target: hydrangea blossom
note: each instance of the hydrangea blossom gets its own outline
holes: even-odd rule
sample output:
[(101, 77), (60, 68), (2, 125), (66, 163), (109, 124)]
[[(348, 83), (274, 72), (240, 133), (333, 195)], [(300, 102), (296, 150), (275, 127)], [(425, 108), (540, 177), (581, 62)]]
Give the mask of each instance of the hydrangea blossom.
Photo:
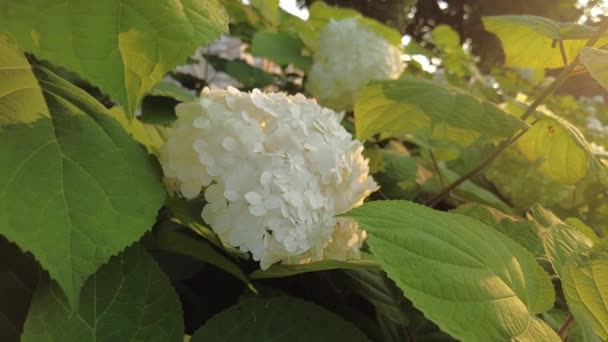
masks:
[(320, 33), (316, 52), (314, 56), (314, 62), (308, 74), (307, 90), (323, 105), (338, 110), (351, 110), (355, 100), (362, 87), (372, 80), (385, 80), (398, 78), (403, 69), (400, 50), (378, 35), (371, 29), (362, 24), (355, 18), (348, 18), (342, 20), (329, 22)]
[(256, 89), (248, 94), (233, 88), (222, 90), (205, 88), (199, 101), (178, 105), (176, 109), (178, 119), (168, 133), (167, 140), (161, 150), (161, 163), (168, 182), (186, 198), (194, 198), (203, 191), (207, 202), (202, 213), (203, 219), (228, 243), (252, 254), (264, 269), (277, 262), (307, 262), (325, 258), (344, 259), (356, 257), (365, 235), (352, 220), (334, 217), (360, 204), (377, 186), (369, 174), (368, 161), (362, 157), (363, 146), (340, 125), (341, 115), (301, 95), (289, 96), (282, 93), (265, 94)]

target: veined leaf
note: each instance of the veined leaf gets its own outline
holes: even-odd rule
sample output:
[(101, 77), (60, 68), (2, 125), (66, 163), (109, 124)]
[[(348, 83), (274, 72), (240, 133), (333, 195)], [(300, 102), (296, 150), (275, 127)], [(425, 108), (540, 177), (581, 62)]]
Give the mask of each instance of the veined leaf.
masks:
[(65, 292), (71, 306), (75, 306), (84, 281), (112, 256), (137, 240), (152, 226), (165, 195), (158, 173), (144, 149), (130, 137), (100, 104), (83, 91), (41, 67), (31, 68), (23, 56), (0, 39), (0, 68), (3, 78), (0, 102), (0, 146), (12, 146), (0, 149), (0, 233), (26, 251), (30, 251), (43, 267)]
[(588, 253), (574, 257), (568, 259), (563, 269), (562, 284), (567, 303), (575, 319), (588, 323), (602, 340), (608, 339), (608, 250), (606, 247), (606, 241), (593, 247)]
[(76, 312), (71, 311), (65, 298), (56, 284), (48, 280), (39, 286), (34, 296), (22, 337), (22, 342), (39, 341), (82, 342), (115, 341), (181, 342), (184, 330), (181, 305), (177, 294), (171, 285), (169, 280), (155, 262), (139, 244), (135, 244), (118, 256), (113, 257), (108, 264), (101, 267), (97, 273), (88, 279), (82, 291), (80, 304)]
[[(506, 15), (504, 16), (490, 16), (482, 18), (486, 30), (496, 35), (501, 40), (505, 56), (505, 65), (509, 66), (529, 68), (561, 68), (564, 64), (558, 43), (561, 39), (568, 61), (572, 61), (594, 33), (597, 28), (580, 24), (560, 23), (547, 18), (529, 15)], [(597, 41), (596, 46), (602, 45), (608, 42), (608, 36)]]
[(584, 178), (595, 160), (583, 135), (577, 128), (565, 120), (553, 115), (546, 114), (515, 143), (518, 149), (529, 161), (540, 161), (539, 169), (542, 173), (563, 184), (575, 184)]
[(138, 0), (91, 2), (87, 1), (67, 2), (59, 0), (26, 0), (17, 2), (1, 2), (0, 7), (0, 32), (6, 33), (19, 44), (22, 49), (50, 62), (69, 68), (101, 89), (124, 107), (128, 118), (132, 119), (136, 108), (144, 94), (150, 90), (167, 72), (183, 62), (197, 47), (209, 43), (227, 30), (227, 16), (216, 0), (197, 1), (193, 0), (166, 0), (154, 1)]
[(539, 205), (536, 205), (531, 208), (531, 217), (545, 228), (540, 230), (540, 235), (544, 248), (545, 252), (551, 263), (557, 275), (561, 278), (563, 269), (568, 259), (573, 257), (588, 250), (592, 247), (593, 242), (576, 229), (565, 224), (556, 216), (553, 213)]
[(378, 201), (365, 204), (347, 214), (358, 221), (361, 227), (369, 232), (368, 243), (372, 252), (390, 278), (394, 280), (416, 307), (444, 331), (461, 340), (470, 341), (538, 340), (547, 341), (561, 341), (554, 331), (544, 322), (533, 315), (546, 311), (552, 307), (555, 296), (549, 277), (535, 261), (531, 254), (515, 242), (481, 222), (461, 215), (441, 212), (406, 201)]
[(546, 256), (540, 234), (541, 227), (534, 222), (518, 217), (505, 214), (493, 208), (488, 207), (474, 203), (463, 205), (455, 209), (453, 212), (474, 218), (494, 228), (520, 244), (537, 258), (544, 258)]
[(491, 102), (479, 99), (462, 90), (421, 79), (404, 78), (392, 81), (373, 81), (361, 91), (354, 108), (355, 114), (356, 135), (358, 139), (365, 139), (377, 133), (384, 133), (390, 135), (403, 135), (409, 133), (430, 140), (443, 140), (454, 142), (461, 146), (467, 146), (475, 142), (492, 141), (509, 136), (518, 130), (525, 127), (525, 123), (503, 111)]
[(581, 50), (580, 59), (592, 76), (606, 89), (608, 89), (608, 51), (587, 47), (586, 47)]
[(351, 324), (345, 321), (340, 317), (314, 304), (299, 299), (283, 296), (268, 298), (258, 298), (248, 299), (223, 311), (211, 319), (192, 336), (191, 342), (224, 341), (224, 342), (259, 341), (291, 342), (326, 341), (348, 341), (357, 342), (368, 341), (364, 334)]

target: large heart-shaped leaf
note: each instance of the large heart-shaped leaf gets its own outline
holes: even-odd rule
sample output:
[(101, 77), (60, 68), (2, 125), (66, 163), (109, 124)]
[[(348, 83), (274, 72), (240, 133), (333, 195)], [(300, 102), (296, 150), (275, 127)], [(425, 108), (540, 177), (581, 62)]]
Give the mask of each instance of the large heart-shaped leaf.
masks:
[(192, 336), (191, 342), (224, 341), (222, 342), (261, 341), (290, 342), (306, 342), (310, 341), (321, 342), (342, 341), (357, 342), (368, 341), (364, 334), (351, 324), (345, 321), (340, 317), (314, 304), (295, 298), (280, 296), (280, 297), (248, 299), (222, 312), (211, 319)]
[[(594, 33), (597, 28), (580, 24), (560, 23), (547, 18), (529, 15), (507, 15), (503, 16), (491, 16), (482, 18), (486, 30), (496, 35), (501, 41), (505, 55), (505, 65), (510, 66), (529, 68), (556, 68), (563, 67), (564, 63), (558, 42), (562, 41), (565, 55), (568, 61), (572, 61)], [(608, 42), (608, 37), (603, 37), (595, 45), (599, 46)]]
[(83, 91), (45, 69), (36, 67), (32, 70), (24, 57), (0, 39), (0, 72), (3, 80), (0, 93), (0, 146), (9, 146), (0, 150), (0, 233), (33, 255), (65, 291), (71, 305), (75, 305), (81, 287), (86, 279), (111, 257), (138, 239), (152, 226), (165, 195), (157, 170), (144, 149), (131, 138), (99, 103)]
[(347, 214), (358, 221), (361, 227), (369, 232), (368, 244), (381, 266), (403, 291), (405, 296), (430, 319), (446, 332), (459, 339), (466, 341), (494, 341), (517, 340), (560, 341), (559, 336), (544, 322), (533, 315), (551, 309), (554, 299), (554, 291), (548, 275), (535, 261), (531, 254), (518, 244), (482, 222), (457, 214), (441, 212), (406, 201), (376, 201), (363, 205)]
[(100, 1), (25, 0), (16, 2), (4, 1), (0, 3), (0, 32), (7, 33), (27, 52), (32, 52), (38, 57), (68, 68), (100, 88), (125, 107), (128, 118), (132, 118), (142, 96), (161, 80), (165, 73), (182, 63), (196, 48), (213, 40), (227, 30), (227, 16), (216, 0), (199, 1), (195, 0), (116, 0)]
[(492, 141), (509, 136), (527, 125), (515, 117), (506, 113), (491, 102), (477, 98), (460, 89), (441, 85), (427, 80), (408, 78), (391, 81), (374, 81), (362, 90), (354, 107), (357, 139), (365, 139), (377, 133), (384, 133), (390, 135), (403, 135), (409, 133), (430, 140), (440, 140), (454, 142), (461, 146), (467, 146), (475, 142)]
[(71, 311), (65, 298), (56, 284), (49, 280), (41, 284), (34, 295), (22, 338), (22, 342), (45, 341), (78, 342), (114, 341), (179, 342), (183, 339), (184, 328), (181, 305), (177, 294), (166, 276), (151, 257), (138, 243), (113, 258), (107, 264), (101, 267), (97, 273), (88, 279), (82, 291), (80, 304), (76, 312)]

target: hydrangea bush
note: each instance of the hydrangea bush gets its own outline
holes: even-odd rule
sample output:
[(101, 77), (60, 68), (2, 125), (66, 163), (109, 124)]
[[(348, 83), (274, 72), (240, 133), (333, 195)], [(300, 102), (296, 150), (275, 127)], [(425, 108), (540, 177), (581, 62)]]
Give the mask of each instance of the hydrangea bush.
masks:
[[(151, 341), (155, 342), (252, 341), (602, 341), (608, 339), (608, 222), (607, 183), (608, 107), (605, 102), (608, 24), (586, 25), (527, 15), (482, 17), (484, 29), (499, 39), (505, 64), (479, 66), (470, 44), (449, 26), (431, 24), (418, 41), (407, 42), (396, 29), (349, 9), (312, 2), (306, 21), (281, 10), (277, 1), (174, 1), (77, 2), (28, 0), (0, 2), (0, 341)], [(568, 95), (573, 76), (585, 74), (596, 94)], [(547, 78), (543, 69), (556, 69)]]

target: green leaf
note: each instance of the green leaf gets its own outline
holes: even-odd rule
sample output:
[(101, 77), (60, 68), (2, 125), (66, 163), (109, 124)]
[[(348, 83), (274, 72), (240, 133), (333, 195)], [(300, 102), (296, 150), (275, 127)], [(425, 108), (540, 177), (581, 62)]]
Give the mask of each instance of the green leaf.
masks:
[(171, 97), (159, 96), (147, 96), (143, 98), (141, 106), (141, 115), (137, 118), (143, 123), (157, 125), (166, 127), (170, 127), (177, 118), (175, 111), (175, 106), (181, 102)]
[(431, 320), (444, 331), (459, 339), (467, 341), (491, 341), (518, 340), (561, 341), (548, 325), (533, 315), (549, 310), (553, 305), (555, 295), (549, 277), (535, 261), (531, 254), (515, 242), (481, 222), (461, 215), (436, 211), (407, 201), (377, 201), (365, 204), (347, 214), (358, 221), (361, 227), (369, 232), (368, 243), (372, 252), (388, 275), (404, 291), (404, 295)]
[(30, 251), (66, 293), (71, 306), (75, 306), (83, 282), (111, 257), (138, 239), (152, 226), (165, 195), (157, 169), (143, 148), (130, 137), (100, 104), (83, 91), (41, 67), (30, 68), (24, 57), (0, 40), (0, 69), (3, 75), (0, 104), (0, 146), (9, 146), (0, 150), (0, 233), (26, 251)]
[(272, 83), (274, 77), (272, 74), (268, 73), (241, 60), (235, 60), (227, 62), (225, 72), (236, 79), (247, 88), (261, 88)]
[(101, 267), (97, 273), (88, 279), (81, 293), (81, 301), (76, 312), (71, 311), (65, 298), (56, 284), (48, 280), (40, 285), (34, 296), (22, 338), (22, 342), (39, 341), (86, 342), (103, 341), (117, 341), (178, 342), (182, 341), (184, 329), (181, 306), (178, 296), (166, 276), (151, 257), (139, 244), (135, 244), (119, 255), (111, 258), (109, 263)]
[(587, 69), (593, 78), (594, 78), (606, 89), (608, 89), (608, 51), (587, 47), (586, 47), (581, 50), (580, 55), (580, 59)]
[(559, 183), (551, 178), (544, 175), (538, 170), (538, 165), (541, 161), (530, 163), (518, 150), (516, 146), (512, 146), (508, 148), (485, 170), (484, 175), (511, 204), (517, 208), (526, 209), (530, 206), (536, 203), (541, 203), (546, 206), (553, 206), (565, 201), (571, 202), (575, 188), (571, 186)]
[(605, 243), (596, 246), (592, 249), (588, 253), (574, 257), (568, 259), (564, 267), (561, 280), (564, 293), (568, 305), (576, 320), (579, 320), (590, 324), (593, 329), (602, 340), (608, 339), (608, 290), (608, 250)]
[(545, 227), (540, 231), (540, 235), (544, 248), (545, 252), (558, 276), (562, 277), (563, 268), (569, 258), (589, 250), (593, 246), (593, 242), (576, 229), (565, 224), (556, 216), (553, 213), (539, 205), (536, 205), (531, 208), (531, 217)]
[(516, 143), (518, 149), (530, 162), (539, 161), (539, 171), (555, 180), (563, 184), (576, 184), (586, 176), (595, 159), (582, 133), (574, 126), (565, 120), (554, 115), (545, 114), (542, 118), (527, 131)]
[(301, 41), (296, 36), (283, 32), (270, 32), (258, 31), (254, 36), (252, 40), (251, 53), (257, 56), (265, 57), (274, 61), (280, 65), (286, 65), (291, 64), (303, 70), (308, 70), (312, 63), (312, 57), (302, 55), (302, 50), (303, 46)]
[(524, 247), (537, 258), (545, 258), (546, 256), (540, 234), (540, 227), (534, 222), (526, 220), (522, 218), (505, 214), (493, 208), (488, 207), (475, 203), (463, 205), (455, 209), (453, 212), (471, 217), (480, 221), (496, 229)]
[(182, 87), (177, 84), (170, 82), (162, 82), (155, 85), (150, 91), (147, 95), (155, 96), (159, 96), (168, 97), (172, 98), (181, 102), (188, 102), (196, 100), (197, 96), (193, 95), (187, 89)]
[(254, 288), (246, 274), (240, 269), (238, 265), (217, 251), (207, 242), (190, 235), (179, 226), (175, 225), (166, 225), (155, 234), (156, 238), (156, 247), (162, 250), (191, 257), (201, 262), (210, 264), (232, 275), (240, 280), (255, 292)]
[(168, 0), (152, 1), (140, 0), (92, 2), (87, 1), (69, 2), (58, 0), (25, 0), (18, 3), (4, 2), (0, 5), (0, 32), (7, 33), (26, 51), (33, 53), (38, 57), (74, 71), (109, 95), (126, 109), (127, 118), (131, 119), (142, 97), (169, 71), (183, 62), (198, 47), (214, 40), (223, 32), (227, 32), (227, 16), (216, 0), (197, 1), (193, 0)]
[(599, 238), (594, 230), (579, 219), (574, 217), (564, 219), (564, 223), (576, 229), (584, 235), (590, 240), (594, 243), (598, 241), (600, 239)]
[(278, 25), (279, 15), (279, 0), (251, 0), (251, 6), (257, 9), (262, 15), (270, 24), (274, 26)]
[[(469, 180), (467, 180), (460, 185), (454, 190), (454, 194), (459, 198), (480, 203), (486, 205), (505, 211), (511, 211), (508, 205), (493, 193)], [(460, 178), (460, 175), (444, 166), (440, 165), (439, 169), (448, 184), (453, 182)]]
[[(560, 23), (547, 18), (529, 15), (507, 15), (503, 16), (491, 16), (482, 18), (486, 30), (496, 35), (501, 41), (505, 55), (505, 65), (509, 66), (529, 68), (559, 68), (565, 65), (557, 42), (561, 40), (563, 44), (565, 53), (569, 62), (573, 61), (597, 28), (580, 24)], [(608, 42), (608, 36), (597, 41), (596, 46), (602, 45)]]
[(460, 38), (459, 33), (447, 25), (439, 25), (432, 30), (433, 43), (437, 45), (439, 49), (443, 50), (450, 49), (461, 49)]
[(429, 140), (446, 140), (454, 142), (461, 146), (467, 146), (475, 142), (494, 141), (508, 136), (525, 127), (525, 123), (503, 111), (491, 102), (479, 99), (460, 89), (440, 85), (435, 82), (419, 79), (406, 78), (393, 81), (374, 81), (362, 90), (354, 107), (357, 138), (362, 140), (380, 132), (395, 136), (411, 133)]
[(325, 260), (304, 264), (295, 264), (291, 265), (285, 264), (275, 264), (266, 270), (257, 270), (250, 274), (250, 278), (255, 279), (280, 278), (287, 277), (303, 273), (323, 271), (338, 269), (375, 269), (379, 268), (379, 264), (374, 260), (373, 256), (363, 253), (361, 259), (355, 260), (340, 261), (338, 260)]
[(268, 298), (255, 298), (246, 300), (221, 312), (210, 320), (192, 335), (191, 342), (224, 341), (224, 342), (259, 341), (288, 342), (323, 341), (345, 341), (356, 342), (369, 340), (357, 328), (340, 317), (314, 304), (299, 299), (283, 296)]
[(165, 128), (158, 125), (153, 125), (145, 123), (140, 120), (135, 120), (129, 121), (121, 107), (116, 106), (111, 108), (109, 111), (113, 118), (117, 120), (123, 128), (126, 131), (137, 141), (147, 147), (148, 152), (157, 156), (160, 154), (160, 148), (164, 142)]
[(0, 299), (0, 332), (2, 332), (2, 341), (7, 342), (19, 342), (25, 320), (30, 304), (31, 299), (39, 279), (40, 270), (38, 265), (30, 254), (23, 253), (17, 246), (7, 241), (4, 237), (0, 236)]
[(414, 199), (421, 191), (421, 185), (434, 175), (428, 170), (416, 159), (410, 156), (408, 151), (401, 146), (393, 143), (384, 148), (366, 148), (363, 152), (366, 158), (369, 158), (370, 171), (380, 186), (384, 195), (392, 199)]

